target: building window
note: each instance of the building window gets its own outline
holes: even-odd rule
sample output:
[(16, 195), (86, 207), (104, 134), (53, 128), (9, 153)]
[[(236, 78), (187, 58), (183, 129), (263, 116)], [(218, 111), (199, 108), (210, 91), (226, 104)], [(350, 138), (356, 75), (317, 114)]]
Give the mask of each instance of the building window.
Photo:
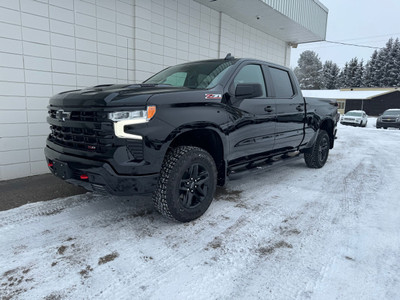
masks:
[(338, 109), (344, 110), (345, 106), (345, 101), (339, 101), (341, 100), (337, 101), (338, 103)]

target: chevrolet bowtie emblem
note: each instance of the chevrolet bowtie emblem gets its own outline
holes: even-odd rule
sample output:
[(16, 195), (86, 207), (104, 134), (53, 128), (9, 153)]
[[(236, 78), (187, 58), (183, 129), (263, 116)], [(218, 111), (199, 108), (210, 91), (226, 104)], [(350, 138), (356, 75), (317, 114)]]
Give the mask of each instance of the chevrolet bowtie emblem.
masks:
[(57, 110), (56, 113), (56, 118), (61, 121), (64, 122), (65, 120), (70, 118), (71, 112), (64, 112), (64, 110)]

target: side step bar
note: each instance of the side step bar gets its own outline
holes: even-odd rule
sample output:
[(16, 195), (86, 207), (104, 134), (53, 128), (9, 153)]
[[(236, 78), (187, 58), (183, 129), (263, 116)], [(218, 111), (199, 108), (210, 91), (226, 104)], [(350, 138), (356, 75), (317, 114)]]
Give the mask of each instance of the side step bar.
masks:
[(255, 170), (259, 170), (259, 169), (264, 167), (282, 163), (299, 157), (300, 151), (291, 152), (262, 159), (255, 160), (244, 164), (240, 165), (233, 166), (228, 168), (228, 175), (229, 179), (235, 179), (242, 176), (244, 174), (250, 173)]

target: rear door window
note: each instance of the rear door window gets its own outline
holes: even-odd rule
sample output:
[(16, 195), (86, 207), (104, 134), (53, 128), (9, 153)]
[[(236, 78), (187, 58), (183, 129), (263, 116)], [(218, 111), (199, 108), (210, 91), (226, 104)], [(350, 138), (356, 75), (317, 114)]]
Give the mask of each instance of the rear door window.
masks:
[(289, 98), (293, 97), (294, 93), (294, 92), (291, 80), (288, 72), (287, 71), (276, 68), (271, 67), (269, 68), (271, 75), (272, 79), (275, 89), (276, 97), (279, 98)]

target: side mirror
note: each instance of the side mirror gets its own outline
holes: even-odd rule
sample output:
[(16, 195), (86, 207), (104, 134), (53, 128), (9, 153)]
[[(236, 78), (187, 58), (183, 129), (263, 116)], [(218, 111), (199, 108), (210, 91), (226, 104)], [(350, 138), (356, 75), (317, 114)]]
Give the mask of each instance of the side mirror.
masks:
[(238, 98), (253, 98), (262, 96), (263, 94), (262, 86), (260, 84), (254, 83), (248, 84), (237, 84), (235, 91), (235, 97)]

